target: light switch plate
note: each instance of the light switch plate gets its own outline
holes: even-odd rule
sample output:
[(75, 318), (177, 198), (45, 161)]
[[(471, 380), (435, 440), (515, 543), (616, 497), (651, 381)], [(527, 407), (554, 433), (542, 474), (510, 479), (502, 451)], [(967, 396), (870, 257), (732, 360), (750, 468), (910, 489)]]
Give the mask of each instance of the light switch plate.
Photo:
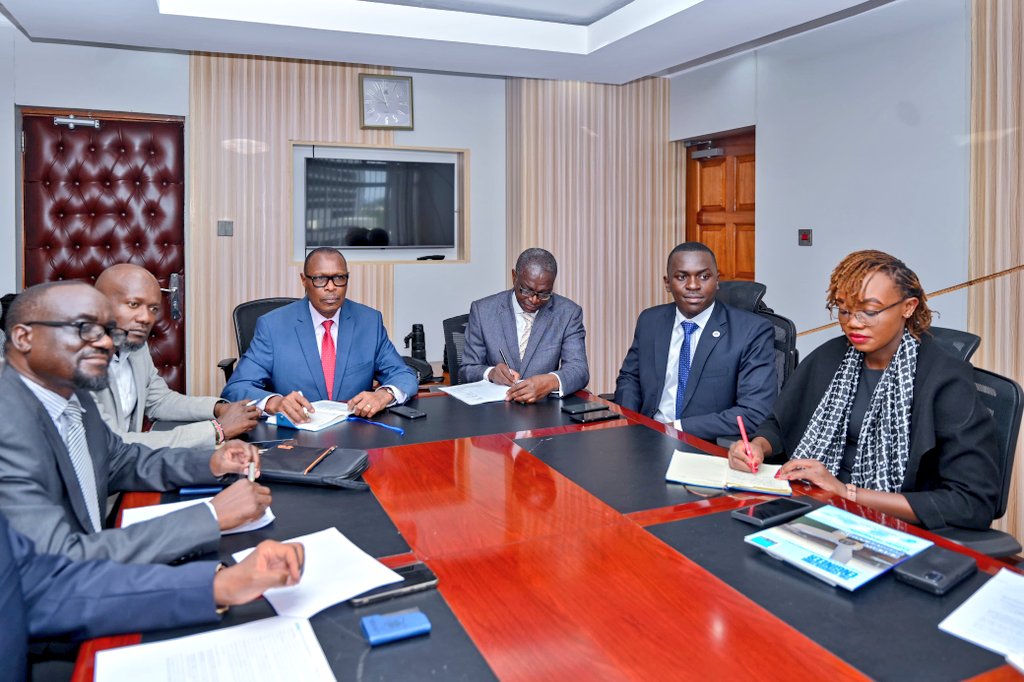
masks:
[(217, 236), (233, 236), (233, 221), (227, 220), (217, 220)]

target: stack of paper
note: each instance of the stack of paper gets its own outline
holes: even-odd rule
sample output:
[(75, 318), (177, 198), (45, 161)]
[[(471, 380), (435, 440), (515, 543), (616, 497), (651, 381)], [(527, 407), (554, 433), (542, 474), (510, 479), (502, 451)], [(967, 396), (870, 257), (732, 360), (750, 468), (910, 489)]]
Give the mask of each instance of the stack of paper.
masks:
[(504, 401), (509, 387), (493, 383), (485, 380), (472, 383), (439, 387), (439, 390), (470, 405), (477, 405), (487, 403)]
[(1023, 662), (1024, 646), (1024, 576), (1002, 568), (995, 576), (988, 581), (938, 625), (941, 630), (991, 651), (1007, 656), (1012, 666)]
[[(201, 504), (214, 499), (211, 497), (202, 498), (178, 502), (125, 509), (122, 515), (121, 528), (126, 527), (163, 516), (197, 504)], [(269, 506), (262, 517), (229, 529), (223, 530), (222, 535), (241, 533), (258, 529), (268, 525), (276, 518)]]

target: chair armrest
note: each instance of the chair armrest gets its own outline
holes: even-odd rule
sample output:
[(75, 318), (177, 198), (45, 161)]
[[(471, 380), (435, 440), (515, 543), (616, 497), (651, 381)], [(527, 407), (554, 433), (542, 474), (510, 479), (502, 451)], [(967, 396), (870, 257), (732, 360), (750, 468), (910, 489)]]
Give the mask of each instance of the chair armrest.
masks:
[(225, 381), (230, 380), (237, 358), (227, 358), (219, 361), (217, 365), (223, 372), (225, 376)]

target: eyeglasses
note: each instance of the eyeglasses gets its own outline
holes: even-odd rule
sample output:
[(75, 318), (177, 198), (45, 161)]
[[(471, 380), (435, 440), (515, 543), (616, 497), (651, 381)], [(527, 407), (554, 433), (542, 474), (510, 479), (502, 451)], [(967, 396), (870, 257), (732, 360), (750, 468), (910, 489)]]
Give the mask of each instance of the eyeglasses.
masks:
[(57, 328), (64, 327), (77, 328), (80, 339), (86, 342), (91, 343), (98, 341), (105, 335), (109, 336), (115, 346), (120, 347), (127, 338), (127, 331), (116, 326), (112, 323), (107, 325), (102, 325), (96, 322), (85, 321), (77, 322), (49, 321), (32, 321), (23, 323), (28, 326), (38, 325)]
[(310, 280), (314, 288), (324, 288), (329, 280), (337, 287), (342, 287), (347, 285), (350, 275), (349, 273), (330, 275), (315, 275), (311, 276), (303, 273), (303, 276)]
[(548, 301), (552, 296), (554, 292), (537, 292), (522, 286), (518, 286), (518, 289), (521, 295), (526, 298), (536, 298), (541, 301)]
[(851, 311), (840, 308), (835, 311), (840, 322), (848, 321), (851, 315), (861, 324), (867, 326), (871, 326), (875, 324), (879, 315), (884, 312), (906, 301), (908, 299), (901, 299), (893, 303), (878, 310), (865, 310)]

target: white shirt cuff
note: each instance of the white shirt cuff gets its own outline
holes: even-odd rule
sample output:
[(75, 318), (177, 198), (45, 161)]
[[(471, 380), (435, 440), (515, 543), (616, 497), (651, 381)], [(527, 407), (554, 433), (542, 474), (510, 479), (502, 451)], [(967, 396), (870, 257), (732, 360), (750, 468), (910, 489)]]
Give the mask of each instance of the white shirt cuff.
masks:
[(215, 522), (219, 525), (219, 520), (217, 514), (216, 509), (210, 500), (204, 500), (203, 504), (204, 503), (209, 510), (213, 517)]
[(486, 369), (483, 374), (483, 379), (489, 381), (490, 381), (490, 375), (493, 369), (494, 369), (494, 365)]
[(556, 392), (555, 392), (558, 397), (562, 397), (563, 395), (562, 383), (560, 378), (558, 374), (554, 372), (549, 373), (557, 378), (556, 379), (558, 382), (558, 388)]

